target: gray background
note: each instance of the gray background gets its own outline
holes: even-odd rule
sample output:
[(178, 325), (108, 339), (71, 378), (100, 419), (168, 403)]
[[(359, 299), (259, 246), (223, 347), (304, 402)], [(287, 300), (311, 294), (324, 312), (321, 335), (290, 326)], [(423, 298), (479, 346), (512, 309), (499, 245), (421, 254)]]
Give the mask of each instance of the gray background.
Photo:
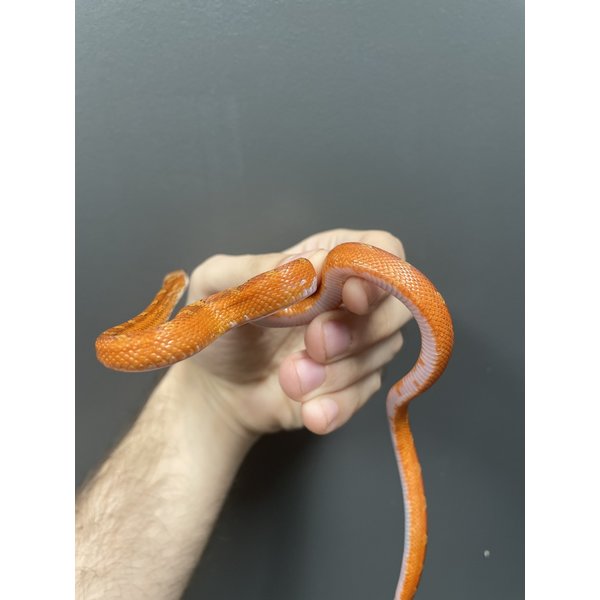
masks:
[[(437, 385), (412, 405), (412, 420), (428, 493), (430, 538), (419, 599), (515, 599), (524, 594), (523, 81), (523, 3), (482, 0), (389, 1), (103, 1), (80, 0), (77, 5), (77, 484), (128, 428), (157, 380), (157, 374), (126, 375), (107, 371), (95, 361), (93, 344), (96, 334), (146, 305), (165, 272), (179, 267), (190, 270), (213, 253), (258, 253), (279, 250), (316, 231), (337, 227), (389, 229), (403, 240), (409, 260), (426, 272), (442, 291), (455, 318), (456, 348), (447, 372)], [(265, 437), (248, 456), (185, 598), (294, 600), (391, 598), (398, 575), (404, 534), (401, 494), (385, 417), (384, 400), (387, 387), (410, 366), (420, 343), (415, 325), (407, 326), (405, 349), (388, 369), (384, 388), (342, 430), (321, 438), (304, 431)]]

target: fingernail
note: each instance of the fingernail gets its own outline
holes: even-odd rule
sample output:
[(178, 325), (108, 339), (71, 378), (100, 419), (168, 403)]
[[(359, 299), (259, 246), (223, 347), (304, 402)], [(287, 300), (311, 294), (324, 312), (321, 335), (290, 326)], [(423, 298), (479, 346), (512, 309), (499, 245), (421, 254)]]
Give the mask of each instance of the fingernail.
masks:
[(331, 398), (325, 397), (319, 401), (325, 417), (327, 425), (327, 430), (331, 425), (337, 416), (339, 412), (339, 408), (337, 403)]
[(304, 358), (295, 361), (294, 365), (296, 370), (301, 390), (303, 394), (305, 394), (315, 389), (325, 381), (325, 367), (311, 360), (311, 359)]
[(331, 358), (346, 352), (350, 346), (351, 340), (350, 330), (347, 325), (339, 321), (327, 321), (323, 326), (324, 345), (327, 358)]

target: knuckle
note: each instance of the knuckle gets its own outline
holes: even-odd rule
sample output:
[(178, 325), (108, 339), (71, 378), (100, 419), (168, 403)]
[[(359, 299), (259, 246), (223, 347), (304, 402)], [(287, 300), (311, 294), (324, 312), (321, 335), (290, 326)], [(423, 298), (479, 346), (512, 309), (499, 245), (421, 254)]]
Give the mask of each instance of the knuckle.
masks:
[(191, 274), (190, 279), (190, 291), (194, 290), (195, 288), (199, 286), (204, 279), (204, 262), (194, 268)]
[(353, 408), (354, 412), (360, 408), (381, 388), (382, 382), (382, 370), (377, 370), (366, 377), (356, 396), (356, 401)]
[(404, 260), (405, 260), (405, 253), (404, 246), (400, 239), (387, 230), (379, 229), (375, 230), (371, 230), (365, 233), (362, 237), (362, 241), (381, 247)]
[(381, 233), (384, 238), (386, 242), (386, 246), (389, 248), (392, 253), (398, 256), (403, 259), (405, 259), (405, 253), (404, 246), (400, 239), (391, 233), (387, 231), (382, 231)]
[(400, 351), (403, 346), (404, 342), (404, 338), (402, 333), (400, 332), (399, 332), (394, 335), (393, 346), (392, 344), (393, 353), (395, 354), (399, 351)]
[(391, 338), (387, 340), (384, 354), (382, 354), (382, 363), (385, 364), (389, 363), (397, 354), (401, 349), (403, 345), (403, 338), (402, 334), (398, 333), (391, 336)]
[(223, 273), (227, 271), (227, 264), (231, 257), (230, 255), (222, 254), (216, 254), (209, 257), (195, 268), (191, 274), (189, 292), (192, 297), (203, 297), (220, 289), (219, 280)]
[(223, 254), (216, 254), (209, 257), (201, 263), (193, 270), (192, 275), (193, 278), (197, 279), (205, 277), (215, 270), (218, 266), (224, 259), (227, 256)]
[(372, 378), (370, 395), (371, 395), (378, 391), (382, 386), (382, 370), (380, 369), (374, 373)]
[(265, 271), (266, 269), (264, 257), (260, 255), (244, 255), (242, 258), (244, 259), (247, 265), (247, 271), (248, 277), (252, 277), (257, 275)]

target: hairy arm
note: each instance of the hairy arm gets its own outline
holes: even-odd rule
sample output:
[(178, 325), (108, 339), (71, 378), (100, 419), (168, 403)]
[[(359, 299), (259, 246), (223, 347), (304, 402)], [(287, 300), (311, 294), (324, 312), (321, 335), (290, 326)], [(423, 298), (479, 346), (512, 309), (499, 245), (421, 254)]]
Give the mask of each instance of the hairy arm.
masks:
[[(214, 403), (195, 401), (200, 394), (211, 395), (210, 387), (175, 365), (157, 387), (133, 427), (97, 472), (79, 492), (76, 505), (76, 584), (77, 598), (88, 600), (114, 598), (161, 600), (180, 597), (203, 550), (232, 480), (254, 438), (214, 409)], [(193, 395), (186, 388), (191, 386), (195, 388)]]
[[(128, 434), (78, 494), (76, 524), (76, 586), (78, 600), (124, 598), (128, 599), (167, 600), (181, 595), (204, 548), (235, 473), (253, 442), (262, 434), (304, 426), (318, 434), (326, 434), (345, 424), (380, 386), (381, 371), (402, 345), (401, 327), (410, 317), (403, 305), (364, 282), (350, 278), (343, 288), (344, 308), (319, 315), (306, 327), (270, 329), (247, 325), (230, 332), (193, 357), (170, 368)], [(310, 237), (282, 253), (236, 256), (216, 255), (198, 266), (190, 280), (190, 302), (244, 282), (251, 276), (269, 270), (298, 253), (308, 257), (319, 272), (327, 250), (344, 241), (359, 241), (376, 245), (403, 257), (402, 243), (385, 231), (331, 230)]]

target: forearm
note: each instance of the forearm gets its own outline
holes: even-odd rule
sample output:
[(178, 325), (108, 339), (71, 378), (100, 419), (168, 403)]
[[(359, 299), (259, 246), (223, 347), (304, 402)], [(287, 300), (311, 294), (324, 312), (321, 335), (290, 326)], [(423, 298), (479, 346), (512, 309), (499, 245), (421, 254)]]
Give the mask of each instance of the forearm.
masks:
[(94, 476), (78, 494), (76, 522), (77, 550), (77, 598), (84, 600), (99, 598), (158, 599), (179, 598), (205, 546), (233, 478), (253, 439), (235, 428), (201, 397), (211, 393), (198, 379), (192, 381), (187, 371), (177, 366), (161, 382), (131, 430)]

